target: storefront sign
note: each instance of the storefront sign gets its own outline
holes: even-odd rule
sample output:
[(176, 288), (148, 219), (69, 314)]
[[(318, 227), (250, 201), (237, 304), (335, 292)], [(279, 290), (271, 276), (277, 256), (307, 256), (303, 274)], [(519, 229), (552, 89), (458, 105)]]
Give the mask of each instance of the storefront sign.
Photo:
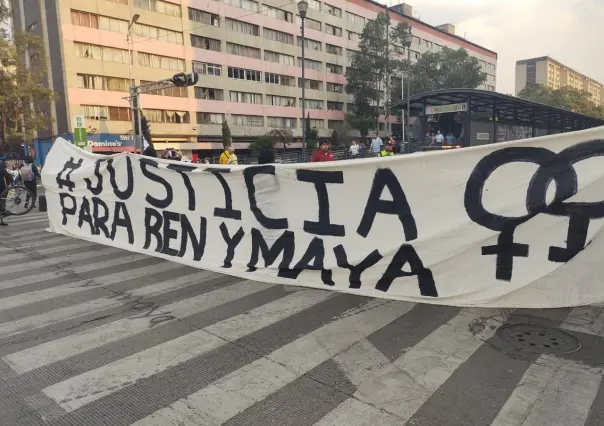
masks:
[(454, 104), (438, 106), (432, 106), (426, 107), (426, 112), (425, 110), (426, 115), (431, 115), (445, 113), (459, 112), (463, 112), (467, 111), (467, 103), (457, 103), (459, 104)]

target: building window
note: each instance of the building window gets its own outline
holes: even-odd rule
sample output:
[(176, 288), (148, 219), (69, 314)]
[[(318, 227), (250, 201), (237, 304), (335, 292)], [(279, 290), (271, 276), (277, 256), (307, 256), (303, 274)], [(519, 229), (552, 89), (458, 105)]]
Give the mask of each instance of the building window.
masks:
[(292, 56), (279, 53), (266, 50), (264, 52), (264, 60), (267, 61), (281, 64), (291, 66), (295, 66), (295, 58)]
[(266, 8), (261, 12), (266, 15), (270, 17), (288, 22), (293, 22), (293, 14), (290, 12), (285, 11), (274, 7), (269, 6), (265, 4), (264, 7)]
[(129, 5), (128, 0), (106, 0), (110, 2), (119, 4), (124, 5)]
[[(317, 80), (305, 79), (305, 87), (306, 89), (317, 90), (323, 90), (323, 82)], [(302, 79), (298, 77), (298, 87), (301, 88), (302, 86)]]
[(218, 15), (200, 10), (189, 7), (188, 10), (189, 20), (201, 23), (209, 26), (220, 27), (220, 18)]
[(443, 50), (443, 46), (435, 43), (434, 45), (435, 51), (439, 52)]
[(98, 29), (105, 31), (115, 32), (124, 34), (128, 34), (128, 21), (102, 16), (91, 13), (73, 10), (71, 12), (73, 26), (74, 25)]
[(226, 20), (227, 29), (231, 31), (247, 35), (259, 36), (259, 26), (245, 22), (228, 18)]
[[(304, 64), (306, 69), (311, 69), (317, 71), (322, 71), (323, 69), (322, 62), (312, 60), (305, 58)], [(299, 56), (298, 61), (298, 67), (302, 67), (302, 60)]]
[(148, 109), (143, 109), (143, 114), (149, 122), (156, 123), (168, 123), (183, 124), (190, 123), (190, 116), (189, 112), (177, 111), (170, 110)]
[(425, 47), (428, 49), (432, 49), (433, 47), (433, 42), (428, 40), (424, 40), (425, 44)]
[(244, 115), (236, 115), (232, 114), (231, 117), (231, 121), (232, 125), (236, 126), (255, 127), (264, 127), (264, 116)]
[(231, 43), (227, 43), (227, 53), (230, 54), (245, 57), (257, 59), (261, 59), (261, 51), (260, 49), (243, 45)]
[(205, 87), (195, 87), (195, 98), (205, 100), (215, 100), (222, 101), (224, 100), (223, 91), (222, 89), (209, 88)]
[(320, 119), (310, 119), (308, 120), (311, 128), (320, 129), (324, 129), (325, 127), (325, 125), (324, 120)]
[(193, 61), (192, 64), (193, 71), (204, 75), (217, 76), (221, 76), (222, 66), (218, 64), (206, 63), (195, 61)]
[(342, 37), (342, 29), (338, 27), (327, 24), (325, 24), (325, 32), (326, 34), (330, 34), (338, 37)]
[[(156, 83), (146, 87), (146, 89), (151, 91), (147, 94), (161, 96), (188, 98), (187, 87), (163, 87), (163, 83)], [(148, 84), (154, 82), (148, 81), (141, 81), (140, 84)]]
[(295, 77), (277, 74), (267, 72), (265, 75), (265, 82), (270, 84), (274, 84), (286, 86), (295, 86)]
[(183, 36), (182, 32), (178, 32), (166, 29), (137, 23), (135, 27), (135, 35), (142, 38), (158, 40), (164, 42), (175, 44), (184, 44)]
[(309, 5), (308, 7), (315, 10), (320, 12), (321, 10), (321, 5), (320, 1), (316, 0), (309, 0), (308, 5)]
[(245, 80), (261, 82), (261, 72), (259, 71), (230, 67), (228, 67), (228, 76), (229, 78)]
[[(304, 21), (305, 28), (313, 29), (314, 30), (321, 31), (321, 22), (319, 21), (314, 20), (310, 18), (306, 17)], [(301, 20), (300, 16), (296, 15), (296, 20), (298, 25), (301, 25)]]
[(103, 46), (74, 42), (75, 52), (75, 56), (79, 58), (99, 60), (107, 62), (112, 62), (125, 64), (129, 64), (129, 53), (127, 50)]
[(326, 53), (337, 55), (341, 55), (340, 56), (343, 54), (343, 50), (342, 47), (330, 44), (326, 44)]
[(280, 96), (272, 95), (266, 95), (266, 104), (268, 105), (286, 107), (295, 107), (295, 98), (291, 97)]
[(220, 113), (198, 112), (196, 114), (196, 120), (198, 124), (215, 125), (219, 125), (223, 123), (224, 119), (224, 114)]
[(342, 9), (330, 5), (326, 3), (325, 6), (327, 13), (333, 16), (340, 18), (342, 17)]
[(421, 56), (420, 52), (416, 52), (416, 51), (409, 50), (409, 55), (411, 59), (414, 59), (419, 60)]
[(271, 40), (287, 44), (294, 45), (294, 38), (292, 34), (287, 33), (274, 30), (264, 27), (264, 30), (263, 34), (265, 39)]
[(339, 111), (343, 111), (344, 109), (344, 103), (342, 102), (327, 101), (327, 110)]
[(256, 13), (259, 12), (259, 3), (255, 1), (251, 0), (225, 0), (224, 2), (229, 5), (236, 7)]
[(221, 50), (221, 41), (219, 40), (199, 36), (191, 34), (190, 36), (191, 40), (191, 45), (196, 48), (220, 52)]
[(352, 41), (356, 41), (358, 42), (360, 38), (360, 34), (355, 32), (349, 31), (347, 31), (348, 36), (348, 40)]
[(344, 86), (341, 84), (327, 82), (326, 85), (326, 90), (329, 92), (339, 93), (343, 93), (344, 91)]
[[(321, 110), (324, 108), (324, 104), (323, 100), (304, 99), (304, 104), (305, 108), (312, 109), (317, 109)], [(303, 105), (302, 99), (299, 99), (299, 105)]]
[(365, 18), (362, 16), (357, 15), (349, 12), (346, 12), (347, 20), (349, 23), (364, 26), (365, 24)]
[(328, 120), (328, 129), (342, 130), (344, 127), (344, 121), (342, 120)]
[[(318, 51), (322, 51), (322, 43), (318, 41), (310, 39), (305, 37), (305, 49), (313, 50)], [(297, 38), (297, 42), (298, 46), (302, 46), (302, 39), (299, 35)]]
[(340, 65), (333, 64), (329, 63), (326, 63), (326, 71), (331, 73), (338, 74), (343, 74), (343, 67)]
[(245, 92), (231, 91), (229, 93), (229, 101), (232, 102), (242, 103), (255, 104), (262, 104), (262, 94)]
[(297, 118), (275, 117), (267, 117), (267, 127), (272, 128), (280, 128), (291, 129), (296, 128), (297, 124)]
[(78, 88), (108, 91), (129, 92), (129, 84), (128, 79), (95, 75), (81, 74), (77, 74), (78, 84)]
[(81, 26), (85, 27), (99, 29), (98, 19), (98, 15), (87, 12), (83, 12), (75, 10), (71, 10), (72, 25)]
[(185, 65), (184, 60), (176, 58), (172, 58), (141, 52), (137, 53), (138, 58), (138, 62), (140, 66), (153, 68), (159, 68), (172, 71), (178, 71), (183, 72), (185, 69)]
[(170, 16), (181, 17), (181, 6), (177, 4), (160, 0), (134, 0), (134, 7), (155, 12), (164, 14)]
[(128, 107), (113, 107), (103, 106), (85, 105), (81, 105), (82, 113), (87, 119), (94, 120), (101, 120), (124, 121), (130, 121), (131, 117), (130, 113), (131, 109)]

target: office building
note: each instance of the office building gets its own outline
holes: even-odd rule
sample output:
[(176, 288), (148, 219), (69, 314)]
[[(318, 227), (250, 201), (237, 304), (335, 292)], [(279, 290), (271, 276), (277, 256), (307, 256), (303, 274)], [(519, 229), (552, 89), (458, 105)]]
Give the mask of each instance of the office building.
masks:
[[(13, 0), (16, 28), (29, 28), (43, 36), (49, 58), (49, 83), (63, 99), (50, 106), (49, 112), (57, 121), (45, 135), (50, 136), (70, 131), (72, 117), (77, 114), (85, 115), (90, 137), (98, 139), (94, 149), (130, 149), (128, 133), (131, 129), (129, 104), (127, 100), (129, 75), (138, 83), (160, 80), (179, 72), (198, 72), (200, 76), (197, 87), (168, 89), (141, 97), (141, 105), (151, 125), (151, 132), (158, 151), (170, 146), (184, 151), (221, 149), (221, 123), (228, 122), (236, 148), (245, 148), (250, 141), (272, 129), (289, 129), (297, 139), (301, 136), (301, 52), (300, 23), (296, 3), (285, 0), (189, 0), (185, 2), (178, 0)], [(345, 75), (351, 53), (358, 49), (358, 39), (366, 22), (385, 10), (385, 6), (367, 0), (309, 0), (309, 9), (305, 20), (306, 50), (306, 107), (313, 127), (317, 128), (321, 137), (328, 137), (334, 129), (342, 128), (351, 96), (345, 93)], [(406, 22), (412, 26), (414, 37), (410, 52), (414, 60), (427, 51), (437, 51), (445, 46), (456, 49), (462, 47), (479, 60), (489, 79), (482, 89), (495, 90), (497, 54), (460, 37), (398, 12), (391, 11), (393, 23)], [(127, 42), (128, 29), (134, 15), (140, 15), (132, 27), (132, 43)], [(132, 51), (133, 67), (129, 68), (129, 46)]]
[(558, 89), (567, 86), (588, 92), (593, 103), (598, 106), (604, 103), (604, 84), (586, 76), (559, 62), (547, 56), (517, 61), (516, 66), (515, 88), (517, 94), (524, 89), (527, 85), (536, 84), (544, 85), (552, 89)]

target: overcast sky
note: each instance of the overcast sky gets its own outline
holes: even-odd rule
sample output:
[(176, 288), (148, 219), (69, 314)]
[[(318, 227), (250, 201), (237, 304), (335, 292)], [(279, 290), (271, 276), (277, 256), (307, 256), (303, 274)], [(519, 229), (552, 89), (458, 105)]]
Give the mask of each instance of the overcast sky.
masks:
[[(514, 77), (515, 61), (542, 56), (549, 56), (604, 84), (604, 0), (407, 0), (413, 8), (415, 16), (432, 25), (451, 23), (456, 26), (456, 35), (464, 36), (465, 32), (467, 39), (498, 53), (497, 92), (514, 94)], [(396, 0), (381, 1), (390, 6), (401, 2)]]

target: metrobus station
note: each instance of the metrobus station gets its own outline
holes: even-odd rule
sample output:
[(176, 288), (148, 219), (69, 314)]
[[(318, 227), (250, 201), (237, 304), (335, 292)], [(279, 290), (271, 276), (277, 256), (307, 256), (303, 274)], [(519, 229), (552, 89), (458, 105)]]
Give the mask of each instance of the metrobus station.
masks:
[[(604, 125), (604, 120), (588, 116), (571, 111), (517, 98), (509, 95), (475, 89), (442, 89), (414, 95), (408, 99), (404, 99), (394, 104), (394, 108), (402, 110), (406, 115), (407, 103), (410, 107), (409, 129), (412, 151), (430, 149), (457, 148), (524, 139), (528, 138), (587, 129)], [(452, 134), (454, 140), (453, 144), (443, 143), (443, 146), (433, 147), (426, 143), (426, 134), (435, 134), (438, 130), (444, 135)]]

